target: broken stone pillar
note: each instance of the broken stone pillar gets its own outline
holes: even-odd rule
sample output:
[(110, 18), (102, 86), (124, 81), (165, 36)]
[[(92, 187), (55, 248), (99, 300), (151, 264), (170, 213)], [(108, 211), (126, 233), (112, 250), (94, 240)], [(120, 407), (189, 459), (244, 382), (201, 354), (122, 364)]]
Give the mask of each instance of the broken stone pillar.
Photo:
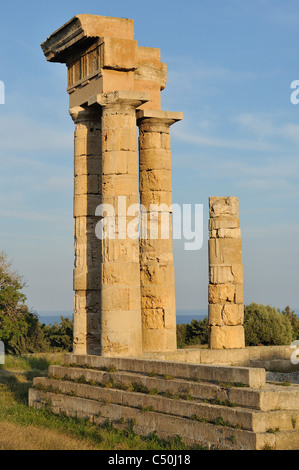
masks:
[(237, 197), (211, 197), (209, 201), (210, 213), (209, 232), (210, 230), (209, 251), (209, 345), (211, 349), (221, 349), (244, 348), (245, 344), (243, 323), (244, 317), (243, 282), (242, 247), (239, 216), (239, 202)]
[(176, 113), (160, 111), (146, 110), (138, 111), (139, 141), (139, 175), (140, 203), (143, 210), (141, 221), (140, 254), (143, 349), (145, 351), (167, 351), (176, 349), (176, 325), (175, 284), (173, 258), (172, 227), (172, 195), (171, 170), (170, 126), (176, 122), (182, 119), (182, 113)]

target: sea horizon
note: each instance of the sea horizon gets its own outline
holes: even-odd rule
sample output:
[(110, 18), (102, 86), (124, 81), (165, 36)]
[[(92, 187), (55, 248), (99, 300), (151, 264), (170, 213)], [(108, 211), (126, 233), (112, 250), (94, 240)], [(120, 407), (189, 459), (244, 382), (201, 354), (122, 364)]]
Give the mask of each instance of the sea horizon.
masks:
[[(176, 318), (177, 324), (191, 323), (193, 319), (197, 320), (202, 320), (208, 316), (208, 309), (191, 310), (182, 310), (178, 309), (176, 314)], [(40, 311), (38, 315), (40, 322), (47, 325), (54, 324), (55, 322), (59, 324), (61, 317), (72, 319), (73, 317), (73, 311)]]
[[(176, 318), (177, 324), (190, 323), (193, 319), (197, 320), (202, 320), (208, 316), (208, 309), (177, 309)], [(73, 317), (73, 311), (70, 310), (66, 311), (43, 311), (37, 312), (40, 322), (49, 325), (55, 323), (60, 323), (60, 317), (72, 319)], [(299, 309), (293, 309), (299, 318)], [(280, 309), (281, 312), (284, 309)]]

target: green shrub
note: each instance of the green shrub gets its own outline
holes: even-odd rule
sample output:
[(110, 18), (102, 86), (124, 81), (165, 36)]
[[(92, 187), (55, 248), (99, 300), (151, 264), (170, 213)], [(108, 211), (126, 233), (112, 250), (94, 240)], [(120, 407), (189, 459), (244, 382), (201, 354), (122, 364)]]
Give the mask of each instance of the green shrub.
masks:
[(293, 329), (289, 318), (285, 315), (280, 314), (274, 307), (267, 305), (268, 306), (252, 303), (246, 307), (245, 305), (244, 318), (245, 340), (246, 346), (269, 345), (286, 345), (292, 342)]
[(293, 330), (292, 340), (298, 340), (299, 338), (299, 321), (295, 311), (291, 310), (292, 309), (288, 306), (287, 305), (283, 311), (282, 310), (282, 315), (286, 317), (290, 320)]
[(197, 320), (193, 319), (190, 324), (185, 324), (177, 325), (177, 340), (178, 348), (182, 348), (189, 345), (197, 345), (195, 344), (201, 345), (208, 344), (208, 318), (204, 318), (204, 320)]
[(61, 350), (72, 351), (73, 345), (73, 321), (62, 316), (60, 318), (61, 321), (59, 325), (56, 321), (53, 325), (42, 325), (43, 329), (44, 336), (46, 340), (49, 344), (51, 348), (53, 348)]

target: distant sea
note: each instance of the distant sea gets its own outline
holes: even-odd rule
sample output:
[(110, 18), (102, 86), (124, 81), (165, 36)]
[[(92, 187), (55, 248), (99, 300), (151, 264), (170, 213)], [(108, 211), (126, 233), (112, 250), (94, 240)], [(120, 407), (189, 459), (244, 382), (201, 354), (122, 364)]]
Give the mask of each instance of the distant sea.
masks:
[[(67, 318), (72, 319), (73, 315), (72, 311), (44, 311), (39, 313), (38, 312), (39, 319), (41, 323), (48, 325), (56, 323), (60, 323), (60, 317), (62, 316)], [(201, 320), (208, 316), (208, 310), (177, 310), (177, 324), (191, 323), (192, 319)]]
[[(208, 310), (202, 309), (197, 310), (177, 310), (177, 314), (176, 318), (177, 320), (177, 324), (182, 324), (191, 323), (192, 319), (198, 320), (202, 320), (208, 316)], [(39, 313), (38, 314), (40, 322), (47, 325), (56, 323), (60, 323), (60, 317), (62, 316), (71, 319), (73, 318), (73, 311), (44, 311)], [(299, 319), (299, 308), (293, 309), (296, 313)]]

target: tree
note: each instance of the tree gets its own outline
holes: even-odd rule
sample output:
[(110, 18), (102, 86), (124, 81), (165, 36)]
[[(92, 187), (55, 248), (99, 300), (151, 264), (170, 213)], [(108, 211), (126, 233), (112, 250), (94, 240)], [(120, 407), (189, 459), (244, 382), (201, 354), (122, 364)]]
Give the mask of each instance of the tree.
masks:
[(73, 345), (73, 322), (69, 319), (62, 316), (60, 318), (61, 321), (59, 325), (56, 321), (53, 325), (42, 325), (45, 337), (48, 341), (51, 347), (56, 349), (60, 349), (69, 351), (72, 351)]
[(190, 324), (183, 324), (177, 325), (177, 340), (178, 348), (182, 348), (189, 345), (201, 345), (208, 344), (208, 318), (204, 318), (203, 320), (199, 320), (193, 319)]
[(283, 345), (290, 344), (292, 341), (293, 328), (289, 318), (285, 315), (280, 314), (280, 312), (273, 307), (261, 305), (254, 303), (249, 304), (251, 305), (245, 306), (244, 317), (245, 340), (246, 346), (269, 345)]
[(25, 285), (24, 281), (17, 273), (12, 271), (11, 265), (6, 254), (0, 251), (0, 340), (4, 342), (6, 353), (18, 354), (44, 351), (47, 347), (38, 317), (35, 313), (30, 311), (26, 305), (26, 296), (21, 292)]
[(283, 311), (282, 310), (282, 315), (283, 315), (290, 320), (293, 330), (293, 334), (292, 339), (295, 340), (299, 339), (299, 321), (295, 312), (288, 306), (287, 305)]

